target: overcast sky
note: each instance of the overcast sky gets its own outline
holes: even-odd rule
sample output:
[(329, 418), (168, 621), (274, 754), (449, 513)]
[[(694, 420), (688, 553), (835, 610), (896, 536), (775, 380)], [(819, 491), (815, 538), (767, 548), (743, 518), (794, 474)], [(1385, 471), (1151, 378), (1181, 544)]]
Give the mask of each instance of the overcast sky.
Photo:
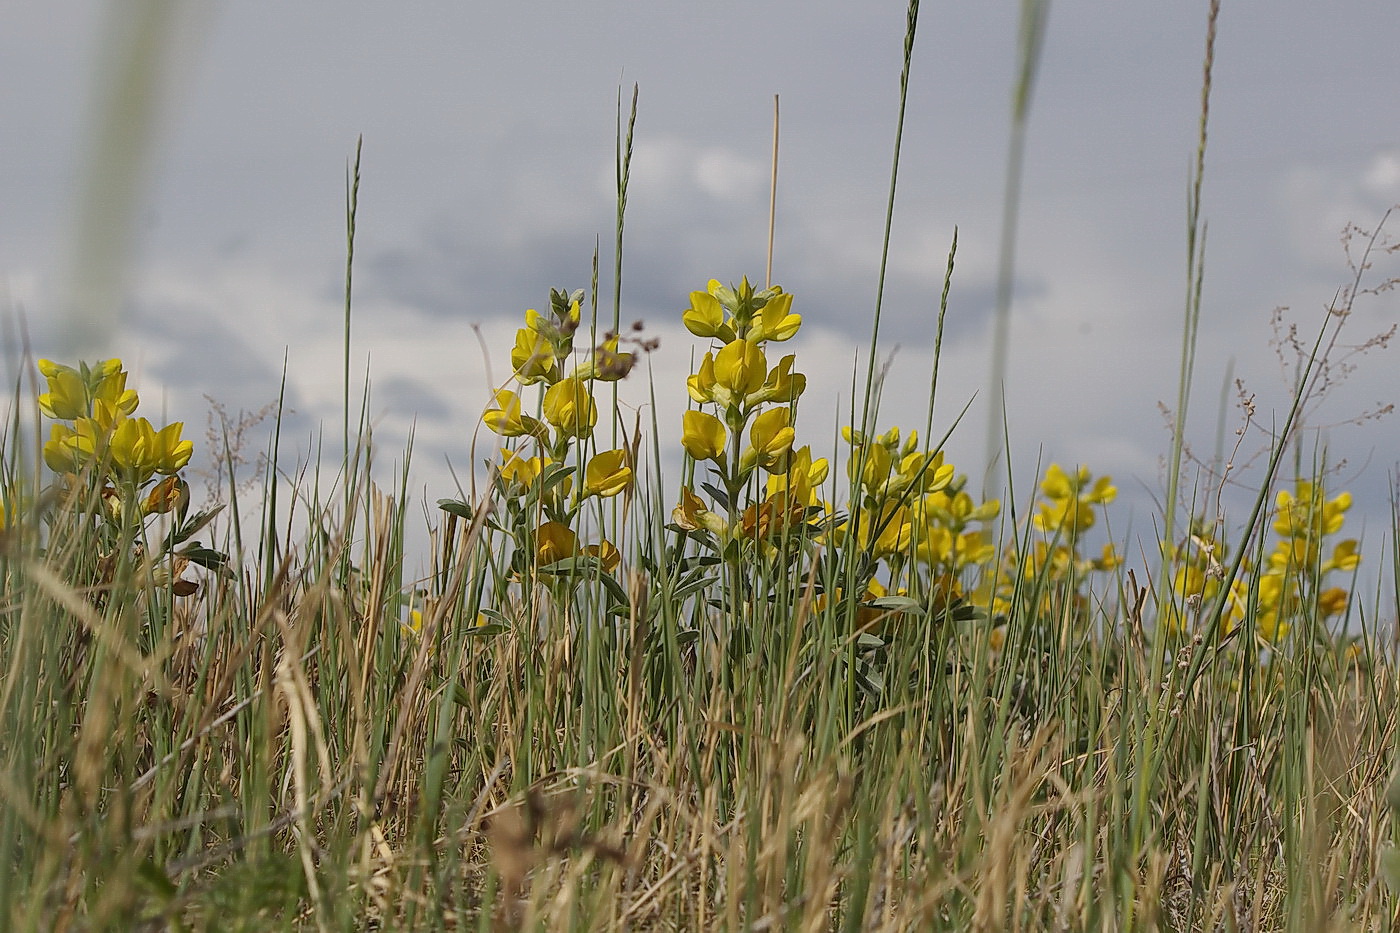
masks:
[[(895, 124), (904, 2), (391, 3), (177, 3), (161, 116), (129, 225), (107, 234), (128, 273), (112, 329), (84, 334), (130, 362), (144, 392), (202, 433), (208, 394), (236, 410), (273, 401), (286, 357), (296, 448), (322, 420), (339, 436), (345, 173), (360, 134), (364, 141), (356, 256), (353, 367), (372, 371), (377, 439), (392, 457), (416, 420), (416, 485), (430, 501), (450, 493), (444, 461), (465, 466), (489, 377), (473, 327), (480, 325), (498, 381), (523, 310), (547, 305), (549, 287), (587, 287), (595, 242), (603, 243), (604, 306), (611, 304), (614, 133), (619, 89), (640, 88), (622, 289), (623, 319), (642, 319), (663, 345), (654, 357), (663, 423), (677, 422), (693, 340), (677, 324), (689, 292), (709, 279), (763, 278), (773, 95), (782, 97), (782, 136), (774, 279), (794, 294), (806, 326), (788, 348), (813, 382), (801, 424), (820, 451), (838, 398), (848, 403), (854, 353), (868, 344)], [(1207, 3), (1060, 0), (1052, 5), (1029, 131), (1007, 393), (1014, 474), (1025, 485), (1038, 460), (1085, 464), (1116, 476), (1134, 521), (1147, 528), (1169, 438), (1158, 403), (1175, 399), (1185, 281), (1186, 187), (1196, 143)], [(1220, 20), (1204, 196), (1209, 231), (1191, 441), (1209, 452), (1227, 368), (1257, 394), (1262, 424), (1282, 418), (1284, 375), (1271, 345), (1271, 311), (1282, 305), (1309, 335), (1350, 275), (1338, 235), (1348, 221), (1371, 229), (1400, 197), (1400, 4), (1390, 1), (1225, 0)], [(987, 412), (990, 335), (1018, 4), (925, 3), (920, 12), (881, 350), (898, 350), (884, 423), (923, 423), (935, 306), (954, 226), (960, 237), (940, 379), (938, 429), (976, 397), (948, 447), (950, 459), (979, 476)], [(84, 187), (103, 104), (112, 99), (109, 61), (142, 1), (9, 4), (0, 31), (0, 283), (26, 323), (35, 355), (65, 358), (74, 346), (62, 323)], [(1377, 547), (1400, 445), (1394, 419), (1328, 431), (1329, 448)], [(1315, 422), (1340, 422), (1395, 399), (1396, 348), (1366, 355)], [(1396, 294), (1361, 298), (1342, 341), (1360, 343), (1400, 318)], [(1394, 255), (1373, 274), (1400, 274)]]

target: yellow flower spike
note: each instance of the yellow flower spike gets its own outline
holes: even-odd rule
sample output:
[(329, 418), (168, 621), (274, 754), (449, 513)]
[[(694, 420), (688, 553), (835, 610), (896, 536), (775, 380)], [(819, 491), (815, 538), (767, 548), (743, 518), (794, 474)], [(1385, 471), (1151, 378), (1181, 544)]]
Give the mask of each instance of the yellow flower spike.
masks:
[(714, 358), (714, 377), (718, 386), (728, 390), (733, 397), (743, 399), (758, 391), (764, 384), (768, 371), (764, 352), (757, 344), (743, 339), (736, 339), (725, 346)]
[(520, 400), (513, 391), (502, 389), (495, 394), (497, 407), (486, 411), (483, 417), (484, 422), (491, 431), (503, 436), (533, 436), (539, 438), (545, 438), (548, 432), (544, 425), (533, 417), (523, 415)]
[(783, 471), (795, 437), (794, 429), (790, 425), (792, 412), (786, 408), (773, 408), (755, 417), (750, 428), (750, 447), (744, 451), (742, 467), (748, 469), (757, 464), (770, 472)]
[(546, 391), (543, 401), (543, 411), (546, 419), (565, 435), (585, 440), (591, 435), (597, 419), (597, 408), (585, 382), (575, 377), (569, 377), (561, 380)]
[(604, 538), (599, 544), (586, 546), (582, 549), (582, 553), (597, 558), (604, 573), (612, 574), (620, 564), (621, 555), (617, 548)]
[(714, 338), (727, 343), (734, 339), (733, 329), (724, 322), (724, 309), (720, 301), (712, 294), (708, 292), (695, 291), (690, 294), (691, 305), (682, 315), (682, 320), (686, 328), (694, 335), (704, 338)]
[(793, 295), (785, 293), (780, 293), (769, 299), (760, 312), (759, 320), (749, 335), (750, 340), (782, 342), (789, 339), (796, 334), (801, 325), (802, 320), (800, 315), (791, 313)]
[(576, 555), (578, 551), (577, 535), (564, 524), (552, 521), (541, 524), (536, 532), (536, 559), (539, 566), (546, 566)]
[(72, 420), (92, 416), (97, 403), (103, 402), (121, 415), (130, 414), (137, 407), (139, 400), (136, 391), (126, 389), (127, 374), (122, 368), (120, 360), (114, 359), (100, 362), (92, 367), (83, 364), (81, 370), (46, 360), (40, 360), (37, 366), (48, 382), (49, 391), (38, 398), (41, 410), (46, 416), (56, 420)]
[(682, 443), (689, 455), (696, 461), (714, 460), (722, 463), (727, 442), (727, 431), (721, 420), (710, 414), (695, 410), (687, 410), (683, 415)]
[(790, 373), (795, 360), (795, 355), (788, 355), (783, 358), (767, 375), (761, 388), (756, 392), (749, 394), (745, 400), (749, 406), (772, 402), (784, 404), (791, 404), (799, 398), (806, 388), (806, 375)]
[(602, 499), (617, 495), (631, 486), (633, 478), (633, 471), (628, 461), (628, 452), (623, 448), (600, 453), (591, 458), (585, 470), (585, 477), (582, 489), (582, 498), (596, 495)]
[(515, 345), (511, 353), (511, 360), (516, 376), (522, 384), (528, 385), (546, 379), (554, 373), (556, 361), (553, 347), (549, 340), (531, 328), (517, 330)]

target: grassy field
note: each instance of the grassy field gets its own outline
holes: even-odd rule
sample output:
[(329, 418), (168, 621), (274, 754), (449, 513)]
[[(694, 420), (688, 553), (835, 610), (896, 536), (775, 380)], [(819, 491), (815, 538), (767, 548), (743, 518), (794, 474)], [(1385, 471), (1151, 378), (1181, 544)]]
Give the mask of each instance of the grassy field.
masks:
[[(1392, 930), (1400, 919), (1396, 827), (1397, 594), (1354, 593), (1359, 563), (1395, 569), (1400, 551), (1361, 554), (1345, 528), (1350, 499), (1293, 430), (1319, 384), (1313, 378), (1379, 250), (1394, 250), (1377, 229), (1338, 304), (1304, 348), (1292, 410), (1280, 413), (1250, 513), (1226, 522), (1211, 477), (1192, 483), (1180, 428), (1173, 439), (1159, 541), (1113, 542), (1102, 533), (1117, 493), (1111, 478), (1051, 464), (1034, 489), (987, 498), (942, 453), (951, 420), (881, 424), (878, 302), (862, 394), (837, 451), (803, 437), (802, 296), (747, 280), (676, 284), (697, 361), (685, 384), (651, 384), (652, 396), (687, 394), (681, 476), (665, 476), (658, 426), (622, 417), (615, 384), (644, 379), (648, 339), (600, 301), (598, 279), (526, 313), (513, 346), (492, 348), (513, 374), (484, 413), (471, 494), (438, 502), (422, 567), (413, 553), (408, 468), (386, 482), (350, 393), (348, 283), (343, 460), (287, 467), (274, 425), (258, 485), (240, 482), (238, 432), (196, 450), (179, 424), (151, 424), (120, 362), (38, 361), (5, 434), (0, 573), (0, 919), (18, 930)], [(1176, 423), (1184, 424), (1199, 315), (1200, 218), (1212, 54), (1207, 38)], [(1007, 224), (1014, 229), (1019, 154), (1044, 9), (1029, 3), (1007, 188)], [(618, 145), (618, 256), (633, 131), (622, 113)], [(188, 474), (221, 476), (221, 506), (192, 509)], [(347, 203), (352, 256), (357, 175)], [(906, 79), (917, 11), (911, 4)]]

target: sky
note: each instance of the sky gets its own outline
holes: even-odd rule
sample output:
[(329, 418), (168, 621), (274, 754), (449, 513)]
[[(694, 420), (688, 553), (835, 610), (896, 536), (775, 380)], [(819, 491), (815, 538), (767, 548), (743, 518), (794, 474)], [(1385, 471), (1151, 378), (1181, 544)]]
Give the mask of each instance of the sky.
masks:
[[(638, 92), (621, 289), (621, 319), (645, 322), (662, 426), (674, 436), (685, 401), (682, 377), (700, 343), (678, 325), (691, 289), (764, 276), (774, 94), (782, 109), (773, 280), (792, 293), (805, 327), (785, 348), (811, 380), (798, 426), (819, 451), (829, 442), (869, 345), (896, 122), (904, 2), (398, 3), (304, 0), (295, 4), (66, 0), (9, 6), (0, 15), (0, 285), (7, 366), (26, 344), (35, 357), (122, 356), (146, 399), (202, 435), (212, 397), (232, 413), (274, 402), (286, 368), (288, 472), (313, 451), (318, 426), (339, 437), (342, 388), (346, 171), (363, 138), (354, 266), (352, 372), (370, 374), (376, 443), (391, 462), (414, 433), (413, 492), (428, 504), (453, 492), (449, 467), (470, 471), (474, 433), (526, 308), (547, 306), (549, 289), (588, 287), (595, 246), (601, 249), (601, 304), (612, 307), (617, 103)], [(1040, 464), (1083, 464), (1116, 478), (1121, 523), (1149, 535), (1171, 439), (1160, 405), (1175, 405), (1186, 292), (1186, 198), (1198, 137), (1207, 3), (1053, 2), (1028, 126), (1006, 393), (1011, 472), (1023, 501)], [(1241, 442), (1240, 469), (1284, 415), (1292, 356), (1275, 352), (1275, 309), (1309, 336), (1353, 275), (1340, 236), (1347, 223), (1372, 231), (1400, 197), (1399, 6), (1392, 1), (1225, 0), (1219, 22), (1203, 194), (1205, 277), (1187, 440), (1204, 457), (1214, 451), (1223, 402), (1227, 441), (1241, 421), (1231, 378), (1255, 398), (1255, 427)], [(959, 238), (934, 409), (939, 436), (969, 403), (945, 450), (962, 471), (980, 477), (988, 412), (991, 335), (1019, 4), (923, 4), (914, 52), (879, 349), (890, 364), (881, 424), (924, 424), (937, 302), (954, 230)], [(1400, 449), (1394, 417), (1348, 423), (1395, 400), (1395, 347), (1362, 353), (1309, 419), (1341, 486), (1357, 495), (1349, 527), (1379, 556)], [(144, 117), (121, 100), (116, 65), (147, 10), (159, 16)], [(1400, 320), (1400, 301), (1392, 292), (1358, 297), (1338, 344), (1362, 344)], [(114, 269), (100, 300), (84, 301), (77, 269)], [(1400, 254), (1378, 256), (1362, 287), (1400, 274)]]

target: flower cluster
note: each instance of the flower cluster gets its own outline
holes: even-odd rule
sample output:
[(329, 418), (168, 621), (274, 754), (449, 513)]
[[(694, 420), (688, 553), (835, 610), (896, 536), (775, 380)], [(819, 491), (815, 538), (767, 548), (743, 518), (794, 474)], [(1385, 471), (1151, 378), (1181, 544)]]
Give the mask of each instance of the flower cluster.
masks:
[(146, 418), (133, 416), (139, 402), (136, 391), (126, 388), (127, 375), (119, 359), (74, 368), (43, 359), (37, 363), (49, 389), (37, 398), (41, 413), (54, 422), (42, 451), (48, 467), (69, 481), (85, 474), (103, 483), (103, 496), (115, 511), (134, 504), (142, 515), (168, 512), (188, 499), (188, 486), (178, 474), (192, 458), (193, 442), (181, 439), (183, 424), (178, 421), (157, 429)]
[[(634, 479), (633, 453), (624, 447), (594, 453), (592, 441), (598, 422), (598, 406), (592, 391), (596, 382), (614, 382), (626, 377), (636, 362), (636, 353), (620, 351), (621, 337), (610, 332), (575, 365), (574, 339), (581, 326), (582, 290), (569, 294), (551, 289), (549, 313), (528, 309), (511, 352), (512, 384), (519, 388), (539, 385), (542, 389), (530, 414), (518, 389), (506, 386), (494, 392), (494, 405), (486, 410), (482, 420), (490, 430), (515, 444), (502, 449), (494, 466), (496, 487), (509, 513), (503, 528), (515, 539), (515, 572), (520, 575), (574, 558), (594, 558), (605, 573), (611, 573), (621, 561), (617, 547), (605, 538), (587, 546), (578, 541), (578, 516), (587, 500), (610, 498), (631, 490)], [(448, 511), (464, 509), (466, 504), (443, 501)]]
[[(828, 475), (828, 461), (813, 458), (809, 447), (795, 447), (794, 406), (805, 389), (806, 377), (792, 371), (795, 357), (788, 354), (770, 367), (766, 345), (791, 339), (801, 326), (801, 317), (791, 312), (792, 297), (777, 286), (756, 291), (746, 278), (735, 288), (711, 280), (706, 291), (695, 291), (682, 318), (688, 331), (723, 345), (706, 351), (696, 372), (687, 379), (688, 395), (700, 407), (686, 411), (682, 418), (682, 446), (695, 463), (710, 463), (718, 484), (708, 489), (728, 517), (718, 514), (687, 484), (672, 515), (675, 525), (688, 532), (706, 532), (721, 550), (744, 540), (771, 547), (783, 534), (804, 524), (810, 510), (818, 507), (816, 490)], [(757, 488), (756, 501), (741, 507), (746, 489)]]
[[(1346, 613), (1350, 601), (1346, 588), (1326, 585), (1326, 577), (1334, 571), (1349, 573), (1360, 565), (1357, 540), (1344, 539), (1328, 548), (1328, 541), (1340, 533), (1352, 501), (1352, 494), (1344, 492), (1328, 500), (1321, 486), (1302, 478), (1295, 483), (1294, 491), (1280, 490), (1275, 499), (1272, 528), (1277, 538), (1272, 548), (1259, 564), (1243, 559), (1241, 573), (1231, 586), (1222, 624), (1227, 632), (1236, 629), (1249, 614), (1253, 617), (1258, 638), (1266, 645), (1279, 644), (1299, 620), (1322, 620)], [(1189, 537), (1191, 547), (1175, 547), (1174, 593), (1181, 604), (1196, 607), (1209, 606), (1219, 599), (1226, 575), (1224, 550), (1201, 522), (1196, 522)], [(1188, 627), (1178, 606), (1166, 616), (1175, 628)]]

